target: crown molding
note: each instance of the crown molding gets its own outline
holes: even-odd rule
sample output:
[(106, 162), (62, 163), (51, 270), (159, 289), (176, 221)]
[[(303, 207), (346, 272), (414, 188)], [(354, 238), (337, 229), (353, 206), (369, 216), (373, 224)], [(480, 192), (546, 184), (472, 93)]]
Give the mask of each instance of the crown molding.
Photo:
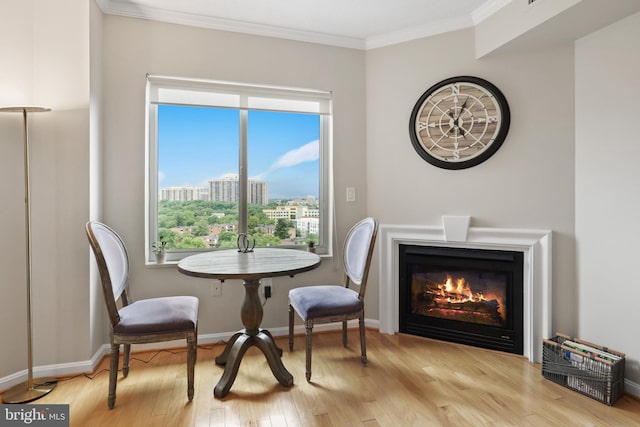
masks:
[(362, 50), (368, 50), (400, 43), (473, 26), (482, 21), (513, 0), (490, 0), (474, 11), (471, 15), (439, 22), (435, 24), (428, 24), (364, 38), (340, 36), (323, 33), (294, 29), (213, 17), (121, 2), (116, 0), (96, 0), (99, 7), (106, 14), (210, 29), (285, 39)]
[(287, 28), (205, 16), (196, 14), (173, 11), (159, 8), (143, 6), (136, 6), (126, 3), (122, 3), (111, 0), (96, 0), (102, 11), (107, 14), (190, 26), (269, 37), (279, 38), (362, 50), (365, 50), (365, 39), (356, 38)]
[(476, 25), (483, 21), (503, 7), (512, 2), (512, 0), (490, 0), (472, 12), (471, 17), (474, 25)]
[(470, 16), (465, 16), (459, 18), (443, 21), (436, 24), (428, 24), (409, 28), (397, 31), (370, 37), (366, 39), (365, 50), (373, 49), (401, 43), (413, 40), (448, 32), (473, 26), (474, 24)]

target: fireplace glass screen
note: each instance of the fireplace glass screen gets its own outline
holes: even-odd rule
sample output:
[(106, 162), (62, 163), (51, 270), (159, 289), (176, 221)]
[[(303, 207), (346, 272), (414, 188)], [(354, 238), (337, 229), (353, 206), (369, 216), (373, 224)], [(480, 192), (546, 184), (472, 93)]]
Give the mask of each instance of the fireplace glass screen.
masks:
[(427, 271), (423, 266), (416, 266), (413, 270), (411, 277), (411, 310), (412, 314), (486, 325), (504, 328), (507, 324), (508, 315), (507, 296), (507, 277), (504, 273), (487, 272), (476, 270), (467, 270), (447, 269), (435, 271)]
[(523, 252), (476, 249), (399, 245), (399, 324), (401, 332), (486, 348), (522, 354), (523, 332)]

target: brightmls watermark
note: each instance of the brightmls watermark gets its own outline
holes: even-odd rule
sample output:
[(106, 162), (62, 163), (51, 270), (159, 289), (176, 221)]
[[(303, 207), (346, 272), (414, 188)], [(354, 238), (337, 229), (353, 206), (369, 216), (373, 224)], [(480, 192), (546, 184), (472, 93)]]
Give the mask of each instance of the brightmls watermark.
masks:
[(0, 427), (19, 426), (35, 426), (58, 427), (69, 427), (69, 404), (64, 404), (39, 405), (37, 404), (25, 405), (13, 404), (0, 404)]

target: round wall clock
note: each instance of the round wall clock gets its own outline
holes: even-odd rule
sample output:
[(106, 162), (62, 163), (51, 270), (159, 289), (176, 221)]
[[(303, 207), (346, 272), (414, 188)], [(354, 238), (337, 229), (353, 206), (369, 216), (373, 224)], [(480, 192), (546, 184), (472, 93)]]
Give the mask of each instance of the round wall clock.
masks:
[(410, 137), (414, 148), (423, 159), (435, 166), (447, 169), (463, 169), (477, 165), (491, 157), (499, 148), (506, 138), (510, 123), (510, 111), (506, 99), (500, 90), (490, 82), (476, 77), (460, 76), (446, 79), (432, 86), (420, 97), (412, 111), (409, 126)]

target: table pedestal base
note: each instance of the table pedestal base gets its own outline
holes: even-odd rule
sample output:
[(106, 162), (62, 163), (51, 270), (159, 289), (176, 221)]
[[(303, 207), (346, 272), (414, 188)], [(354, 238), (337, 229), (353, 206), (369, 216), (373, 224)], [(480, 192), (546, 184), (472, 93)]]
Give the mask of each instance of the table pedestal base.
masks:
[(236, 378), (241, 361), (248, 348), (252, 346), (258, 347), (265, 356), (273, 374), (282, 386), (288, 387), (293, 384), (293, 376), (285, 368), (281, 360), (282, 350), (277, 347), (270, 332), (259, 328), (263, 314), (262, 304), (258, 294), (259, 280), (248, 280), (244, 281), (245, 295), (241, 311), (241, 316), (245, 329), (233, 335), (229, 341), (224, 351), (214, 360), (217, 365), (225, 365), (224, 373), (214, 389), (214, 396), (220, 398), (227, 395)]

